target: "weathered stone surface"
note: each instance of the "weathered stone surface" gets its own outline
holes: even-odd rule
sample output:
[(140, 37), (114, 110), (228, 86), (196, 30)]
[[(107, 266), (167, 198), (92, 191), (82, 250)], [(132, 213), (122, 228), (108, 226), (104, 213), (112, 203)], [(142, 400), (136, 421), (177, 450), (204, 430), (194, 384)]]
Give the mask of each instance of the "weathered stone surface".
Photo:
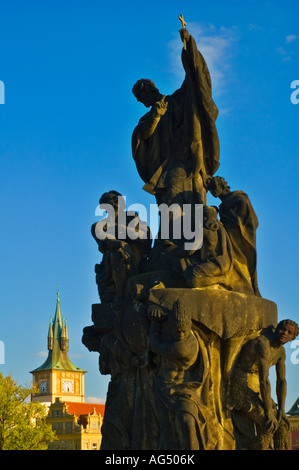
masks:
[(177, 289), (151, 289), (148, 300), (151, 307), (158, 305), (164, 309), (165, 313), (172, 310), (173, 305), (178, 299), (182, 299), (193, 320), (204, 325), (223, 339), (227, 339), (236, 335), (238, 336), (251, 330), (258, 330), (272, 325), (276, 326), (277, 322), (277, 307), (275, 303), (257, 296), (234, 292), (227, 291), (223, 289), (219, 290), (209, 289)]
[(101, 304), (93, 304), (92, 307), (92, 320), (96, 331), (104, 333), (113, 330), (114, 326), (113, 317), (113, 312), (112, 307), (110, 303), (105, 303)]
[[(140, 79), (133, 87), (134, 96), (149, 109), (139, 121), (132, 134), (132, 154), (139, 174), (145, 184), (143, 188), (155, 197), (160, 213), (160, 226), (153, 248), (149, 229), (137, 214), (126, 212), (124, 198), (115, 189), (101, 195), (100, 203), (113, 208), (104, 219), (92, 226), (92, 233), (102, 254), (102, 261), (95, 266), (96, 282), (101, 303), (92, 305), (92, 326), (85, 328), (82, 340), (90, 351), (99, 351), (99, 372), (111, 375), (102, 430), (102, 450), (156, 449), (161, 450), (214, 450), (283, 448), (287, 423), (284, 413), (285, 391), (284, 345), (298, 334), (299, 326), (289, 320), (277, 324), (277, 308), (275, 303), (261, 297), (257, 280), (256, 234), (258, 219), (247, 194), (239, 190), (232, 191), (223, 177), (214, 176), (219, 166), (219, 142), (215, 122), (219, 112), (212, 98), (211, 80), (207, 66), (181, 15), (182, 63), (186, 77), (181, 87), (171, 95), (162, 95), (151, 79)], [(277, 381), (277, 407), (272, 400), (268, 376), (271, 365), (276, 365)], [(190, 227), (180, 236), (174, 226), (184, 226), (187, 203), (190, 216)], [(221, 201), (219, 207), (207, 206), (207, 190)], [(190, 246), (190, 234), (199, 232), (202, 227), (202, 243)], [(160, 204), (165, 204), (169, 210), (173, 203), (178, 211), (169, 211), (166, 222)], [(195, 216), (197, 204), (203, 204), (202, 222)], [(164, 221), (170, 230), (166, 237), (162, 228)], [(275, 434), (280, 427), (279, 439), (275, 441)]]

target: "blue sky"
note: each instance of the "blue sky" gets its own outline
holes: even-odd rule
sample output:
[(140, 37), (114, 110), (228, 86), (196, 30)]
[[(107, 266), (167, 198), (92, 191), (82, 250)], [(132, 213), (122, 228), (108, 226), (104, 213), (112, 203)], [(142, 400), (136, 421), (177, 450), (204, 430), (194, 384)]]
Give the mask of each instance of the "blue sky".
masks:
[[(181, 48), (178, 15), (182, 13), (208, 64), (212, 78), (214, 99), (219, 109), (217, 124), (221, 150), (219, 174), (225, 177), (233, 190), (241, 189), (249, 195), (260, 222), (257, 235), (259, 287), (263, 296), (277, 303), (279, 319), (290, 318), (299, 321), (298, 300), (299, 281), (298, 230), (298, 208), (299, 105), (291, 104), (291, 82), (299, 79), (299, 2), (290, 0), (278, 1), (218, 1), (164, 0), (147, 2), (127, 1), (66, 0), (22, 1), (0, 2), (0, 80), (5, 84), (5, 105), (0, 105), (1, 273), (0, 340), (5, 344), (5, 364), (0, 366), (0, 372), (12, 375), (23, 384), (32, 381), (29, 371), (39, 366), (44, 360), (49, 319), (54, 316), (57, 288), (59, 284), (62, 315), (67, 318), (70, 337), (70, 357), (77, 366), (86, 369), (86, 397), (105, 398), (108, 378), (99, 375), (97, 354), (88, 352), (81, 342), (82, 328), (91, 324), (91, 304), (98, 301), (93, 269), (100, 258), (90, 231), (99, 197), (106, 190), (115, 189), (127, 196), (127, 204), (140, 203), (147, 207), (155, 202), (152, 196), (144, 192), (131, 155), (131, 133), (145, 109), (130, 92), (138, 78), (152, 78), (163, 93), (170, 94), (181, 85), (183, 77), (180, 55)], [(290, 355), (293, 350), (287, 345), (288, 409), (299, 395), (298, 365), (290, 363)]]

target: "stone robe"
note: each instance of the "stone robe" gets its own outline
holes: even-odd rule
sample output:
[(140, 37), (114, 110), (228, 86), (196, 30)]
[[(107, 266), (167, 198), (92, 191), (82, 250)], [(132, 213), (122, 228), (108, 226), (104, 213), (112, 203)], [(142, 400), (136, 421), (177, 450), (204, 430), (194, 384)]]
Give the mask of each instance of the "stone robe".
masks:
[(256, 232), (259, 224), (258, 219), (247, 194), (242, 191), (237, 190), (229, 193), (222, 197), (222, 202), (219, 207), (219, 211), (220, 219), (228, 234), (232, 243), (234, 254), (239, 263), (244, 266), (244, 271), (248, 268), (251, 278), (252, 286), (255, 294), (260, 296), (257, 281), (257, 275)]
[(165, 98), (168, 105), (166, 113), (162, 116), (154, 132), (150, 137), (146, 136), (146, 131), (152, 124), (154, 120), (154, 113), (153, 108), (144, 116), (140, 120), (132, 135), (132, 153), (140, 176), (145, 183), (144, 189), (150, 193), (155, 195), (158, 203), (163, 202), (170, 204), (175, 203), (205, 203), (206, 199), (205, 180), (216, 172), (219, 166), (219, 142), (215, 122), (219, 111), (212, 99), (211, 79), (205, 60), (197, 49), (195, 40), (191, 36), (182, 52), (182, 62), (186, 73), (184, 81), (180, 89)]

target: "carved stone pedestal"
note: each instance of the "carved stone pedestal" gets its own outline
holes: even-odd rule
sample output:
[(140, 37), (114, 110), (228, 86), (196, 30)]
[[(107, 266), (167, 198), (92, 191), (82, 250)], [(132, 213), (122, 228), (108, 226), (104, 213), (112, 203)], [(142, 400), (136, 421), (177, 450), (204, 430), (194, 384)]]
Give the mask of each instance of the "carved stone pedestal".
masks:
[[(229, 397), (230, 377), (237, 357), (243, 344), (259, 334), (261, 330), (277, 323), (277, 313), (276, 304), (260, 297), (218, 289), (156, 288), (151, 288), (143, 302), (133, 301), (119, 308), (114, 304), (93, 304), (93, 316), (94, 328), (101, 337), (102, 348), (109, 335), (113, 337), (111, 344), (115, 346), (118, 341), (124, 351), (118, 353), (111, 347), (109, 362), (114, 360), (121, 369), (118, 357), (128, 355), (130, 366), (114, 374), (110, 369), (102, 372), (112, 374), (110, 391), (107, 400), (107, 423), (110, 415), (118, 416), (118, 420), (123, 424), (117, 430), (126, 429), (126, 448), (156, 449), (165, 450), (178, 449), (187, 450), (186, 445), (192, 449), (207, 450), (228, 450), (235, 449), (235, 438), (231, 415), (231, 405)], [(171, 338), (170, 320), (177, 304), (185, 317), (192, 319), (190, 346), (184, 351), (184, 339), (176, 340)], [(105, 436), (105, 423), (103, 429), (103, 437), (104, 449), (106, 437), (110, 444), (107, 448), (124, 449), (122, 437), (113, 438), (111, 425), (110, 436)], [(122, 375), (121, 383), (126, 383), (125, 389), (112, 392), (114, 380), (119, 380)], [(121, 409), (124, 397), (130, 404), (130, 422), (128, 422), (127, 410)], [(184, 441), (184, 425), (189, 430), (190, 438), (188, 442)], [(158, 321), (153, 322), (151, 313), (156, 310), (160, 312)], [(156, 328), (156, 343), (151, 343), (152, 328)], [(196, 352), (193, 358), (189, 360), (188, 356), (191, 346)], [(141, 357), (146, 358), (146, 364), (139, 361)], [(114, 411), (110, 406), (114, 402)], [(123, 398), (117, 398), (117, 394)]]
[[(229, 389), (230, 375), (237, 356), (243, 344), (249, 339), (257, 335), (262, 330), (270, 325), (277, 326), (277, 309), (275, 303), (256, 296), (221, 290), (205, 289), (152, 289), (149, 296), (149, 308), (159, 305), (167, 314), (172, 310), (172, 305), (180, 298), (192, 319), (192, 327), (200, 346), (197, 362), (193, 370), (192, 379), (201, 382), (198, 391), (198, 406), (203, 423), (201, 423), (203, 447), (208, 450), (227, 450), (235, 448), (235, 441), (230, 412)], [(200, 370), (200, 376), (195, 376)]]

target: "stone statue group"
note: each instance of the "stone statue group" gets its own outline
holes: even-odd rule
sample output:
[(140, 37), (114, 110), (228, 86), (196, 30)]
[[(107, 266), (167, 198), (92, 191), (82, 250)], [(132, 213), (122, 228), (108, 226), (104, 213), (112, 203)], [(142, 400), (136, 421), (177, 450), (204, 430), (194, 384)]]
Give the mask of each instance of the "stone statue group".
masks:
[[(289, 319), (278, 322), (276, 304), (261, 297), (257, 280), (256, 234), (258, 220), (247, 194), (240, 190), (232, 191), (223, 177), (215, 176), (219, 166), (219, 141), (215, 123), (218, 111), (213, 99), (209, 70), (193, 38), (183, 24), (180, 34), (183, 44), (182, 61), (186, 76), (181, 87), (170, 96), (162, 95), (152, 80), (140, 79), (133, 87), (134, 96), (149, 109), (132, 133), (132, 154), (139, 174), (144, 183), (144, 189), (154, 196), (157, 204), (175, 205), (179, 210), (169, 216), (169, 235), (165, 240), (159, 232), (153, 243), (150, 230), (137, 213), (126, 212), (123, 196), (114, 190), (107, 191), (100, 197), (100, 204), (113, 206), (113, 218), (109, 214), (100, 222), (103, 236), (99, 237), (96, 222), (91, 228), (101, 254), (101, 262), (95, 265), (96, 281), (101, 302), (92, 306), (92, 325), (84, 328), (82, 341), (90, 351), (98, 351), (100, 372), (111, 376), (107, 394), (102, 431), (102, 450), (264, 450), (289, 448), (289, 424), (285, 412), (286, 386), (284, 344), (298, 336), (298, 325)], [(200, 248), (186, 249), (184, 237), (176, 238), (172, 227), (183, 215), (187, 203), (192, 208), (203, 204), (202, 243)], [(272, 365), (276, 366), (277, 404), (271, 397), (269, 370)], [(207, 191), (220, 200), (219, 206), (207, 206)], [(123, 233), (122, 237), (110, 233)]]

